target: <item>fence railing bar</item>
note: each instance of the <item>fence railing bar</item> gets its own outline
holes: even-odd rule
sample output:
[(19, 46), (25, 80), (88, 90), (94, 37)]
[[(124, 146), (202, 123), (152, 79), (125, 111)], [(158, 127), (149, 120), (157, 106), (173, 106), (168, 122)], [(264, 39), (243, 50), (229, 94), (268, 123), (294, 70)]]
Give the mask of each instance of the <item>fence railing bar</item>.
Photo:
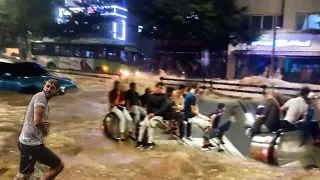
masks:
[(55, 71), (53, 72), (63, 73), (60, 71), (73, 72), (84, 74), (98, 74), (105, 75), (116, 76), (120, 77), (120, 75), (119, 74), (111, 73), (103, 73), (87, 72), (79, 70), (69, 69), (53, 68), (45, 68), (49, 71)]
[[(264, 90), (267, 89), (282, 90), (286, 90), (299, 91), (302, 89), (300, 88), (296, 88), (284, 87), (276, 86), (258, 85), (251, 85), (235, 83), (220, 82), (214, 81), (205, 80), (201, 80), (183, 79), (178, 79), (168, 78), (160, 77), (160, 80), (163, 81), (172, 81), (189, 82), (200, 83), (207, 84), (211, 85), (211, 86), (215, 84), (219, 85), (234, 86), (243, 87), (247, 87), (260, 88)], [(312, 92), (320, 92), (320, 90), (315, 89), (311, 89)]]
[(108, 73), (104, 74), (100, 74), (96, 73), (97, 74), (86, 72), (84, 72), (76, 70), (72, 70), (58, 69), (53, 69), (45, 68), (50, 72), (59, 73), (63, 74), (67, 74), (81, 76), (91, 77), (103, 79), (112, 79), (111, 77), (107, 77), (99, 76), (100, 75), (105, 75), (118, 76), (120, 79), (120, 75), (114, 74), (109, 74), (111, 73), (107, 74)]

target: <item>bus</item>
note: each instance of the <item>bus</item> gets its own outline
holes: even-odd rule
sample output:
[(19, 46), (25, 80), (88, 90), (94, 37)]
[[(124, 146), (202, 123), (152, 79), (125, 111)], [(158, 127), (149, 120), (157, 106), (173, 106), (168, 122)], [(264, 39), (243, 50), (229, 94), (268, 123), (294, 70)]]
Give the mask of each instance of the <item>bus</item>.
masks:
[(36, 62), (46, 68), (74, 70), (86, 72), (113, 74), (124, 76), (139, 75), (139, 66), (144, 59), (143, 54), (139, 53), (138, 52), (136, 47), (131, 45), (116, 44), (99, 42), (100, 41), (83, 41), (77, 40), (65, 42), (59, 42), (50, 40), (44, 41), (32, 41), (30, 44), (31, 53), (27, 60)]

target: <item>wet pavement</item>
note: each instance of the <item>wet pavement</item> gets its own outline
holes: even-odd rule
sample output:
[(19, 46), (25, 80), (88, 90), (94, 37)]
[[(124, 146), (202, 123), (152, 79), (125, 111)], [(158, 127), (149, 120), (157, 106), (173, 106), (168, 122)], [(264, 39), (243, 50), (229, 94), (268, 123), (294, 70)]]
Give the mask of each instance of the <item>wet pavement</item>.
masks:
[[(315, 171), (306, 172), (302, 170), (270, 167), (264, 164), (252, 161), (244, 161), (239, 159), (231, 158), (212, 152), (202, 152), (198, 150), (189, 148), (181, 144), (169, 135), (163, 134), (159, 129), (156, 137), (158, 146), (154, 150), (144, 151), (133, 148), (134, 142), (130, 141), (123, 143), (117, 143), (104, 137), (99, 129), (100, 122), (107, 111), (107, 91), (112, 87), (112, 80), (101, 80), (71, 76), (79, 86), (79, 90), (65, 95), (53, 98), (50, 104), (50, 112), (49, 116), (50, 124), (50, 135), (45, 139), (45, 144), (61, 157), (66, 166), (62, 174), (55, 179), (100, 180), (106, 179), (119, 180), (133, 179), (142, 180), (146, 179), (181, 180), (195, 179), (200, 180), (212, 179), (245, 180), (281, 179), (288, 180), (314, 180), (319, 179), (320, 173)], [(26, 108), (31, 96), (8, 93), (0, 93), (0, 180), (12, 180), (18, 169), (19, 155), (16, 145), (18, 134), (21, 128)], [(46, 168), (40, 165), (36, 165), (37, 168), (32, 179), (37, 179)], [(140, 86), (141, 90), (145, 87)]]

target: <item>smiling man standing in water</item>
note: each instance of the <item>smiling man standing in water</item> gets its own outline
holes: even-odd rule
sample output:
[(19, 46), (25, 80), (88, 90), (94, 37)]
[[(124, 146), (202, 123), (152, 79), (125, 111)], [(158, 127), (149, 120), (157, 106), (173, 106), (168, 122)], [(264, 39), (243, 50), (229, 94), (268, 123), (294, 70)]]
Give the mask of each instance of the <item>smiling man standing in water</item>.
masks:
[(49, 166), (51, 168), (45, 173), (44, 173), (40, 180), (52, 180), (63, 170), (64, 166), (62, 161), (52, 152), (44, 146), (43, 141), (43, 137), (48, 134), (49, 123), (48, 118), (49, 109), (48, 102), (52, 97), (56, 95), (59, 85), (58, 81), (52, 79), (45, 82), (42, 91), (34, 95), (31, 100), (29, 104), (25, 115), (25, 119), (23, 125), (21, 133), (20, 132), (18, 147), (21, 153), (20, 156), (20, 168), (15, 180), (27, 180), (34, 170), (34, 166), (36, 162)]

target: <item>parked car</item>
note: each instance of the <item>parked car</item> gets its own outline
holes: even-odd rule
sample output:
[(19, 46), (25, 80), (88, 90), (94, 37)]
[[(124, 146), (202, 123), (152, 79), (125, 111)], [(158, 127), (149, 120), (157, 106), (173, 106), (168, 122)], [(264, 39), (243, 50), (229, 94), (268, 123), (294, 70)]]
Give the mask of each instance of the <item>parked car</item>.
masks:
[(7, 59), (0, 59), (0, 91), (10, 91), (20, 93), (33, 94), (41, 91), (44, 82), (49, 79), (54, 79), (58, 80), (60, 84), (60, 88), (58, 90), (58, 94), (64, 94), (68, 90), (77, 88), (76, 84), (71, 79), (59, 77), (55, 76), (51, 74), (39, 64), (32, 62), (28, 62), (19, 60)]

